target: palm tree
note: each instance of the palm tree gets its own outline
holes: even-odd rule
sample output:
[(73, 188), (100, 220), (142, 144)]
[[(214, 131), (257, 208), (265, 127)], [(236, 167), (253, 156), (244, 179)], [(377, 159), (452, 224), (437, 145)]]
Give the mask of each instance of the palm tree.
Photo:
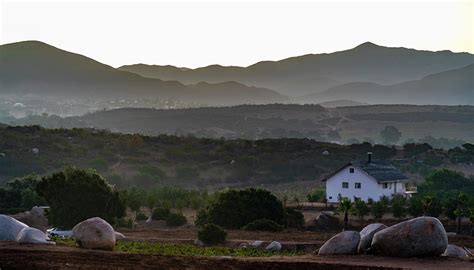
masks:
[(421, 200), (423, 212), (424, 217), (425, 216), (427, 216), (433, 204), (433, 197), (431, 196), (424, 196)]
[(352, 214), (360, 218), (361, 227), (362, 226), (364, 226), (364, 215), (365, 217), (368, 213), (369, 215), (370, 210), (368, 206), (364, 201), (359, 198), (357, 198), (356, 200), (355, 198), (354, 204), (352, 210)]
[(344, 213), (344, 232), (348, 227), (349, 219), (348, 215), (352, 208), (352, 203), (350, 199), (346, 198), (342, 198), (339, 203), (338, 210), (338, 212), (340, 212)]

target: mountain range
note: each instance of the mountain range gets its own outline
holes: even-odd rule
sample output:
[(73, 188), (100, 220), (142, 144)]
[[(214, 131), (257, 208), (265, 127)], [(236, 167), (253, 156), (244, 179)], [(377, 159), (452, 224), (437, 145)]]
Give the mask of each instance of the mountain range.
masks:
[(247, 67), (226, 67), (215, 65), (194, 69), (169, 66), (152, 66), (140, 64), (121, 67), (117, 69), (81, 55), (65, 51), (38, 41), (24, 41), (0, 46), (0, 95), (35, 95), (41, 98), (49, 97), (62, 98), (68, 102), (75, 98), (99, 100), (140, 99), (170, 100), (187, 103), (191, 106), (214, 106), (246, 104), (291, 103), (318, 103), (339, 100), (348, 100), (356, 104), (363, 103), (394, 104), (398, 103), (415, 104), (474, 105), (474, 55), (467, 53), (454, 53), (450, 51), (425, 51), (403, 48), (389, 48), (367, 42), (348, 50), (326, 54), (311, 54), (275, 61), (263, 61)]
[(282, 94), (292, 97), (304, 96), (310, 94), (324, 92), (333, 87), (355, 82), (369, 82), (384, 85), (388, 85), (415, 80), (419, 80), (429, 75), (462, 67), (474, 63), (474, 55), (467, 53), (454, 53), (450, 51), (425, 51), (403, 48), (389, 48), (366, 42), (352, 49), (328, 54), (312, 54), (289, 58), (278, 61), (263, 61), (247, 67), (227, 67), (216, 65), (193, 69), (168, 66), (146, 65), (142, 64), (123, 66), (118, 69), (136, 73), (146, 77), (168, 80), (177, 80), (184, 83), (196, 83), (202, 81), (213, 83), (227, 81), (237, 81), (249, 85), (270, 88)]
[(146, 78), (136, 74), (119, 70), (81, 55), (68, 52), (38, 41), (24, 41), (0, 46), (0, 94), (9, 94), (22, 95), (31, 94), (41, 96), (51, 96), (69, 98), (115, 99), (128, 98), (146, 98), (167, 99), (206, 105), (214, 105), (218, 104), (231, 105), (247, 103), (262, 103), (287, 102), (288, 98), (279, 94), (272, 90), (258, 87), (251, 87), (235, 82), (224, 82), (216, 84), (204, 83), (199, 83), (191, 85), (185, 85), (180, 82)]

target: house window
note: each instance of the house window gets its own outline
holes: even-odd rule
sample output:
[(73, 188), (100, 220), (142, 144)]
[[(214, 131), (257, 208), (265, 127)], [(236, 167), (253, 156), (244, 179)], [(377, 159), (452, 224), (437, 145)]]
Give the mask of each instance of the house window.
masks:
[(349, 183), (347, 182), (342, 182), (342, 188), (348, 188), (349, 187)]
[(356, 182), (355, 185), (355, 189), (361, 189), (361, 183)]
[(388, 187), (388, 183), (383, 183), (383, 189), (387, 189)]
[(332, 199), (332, 196), (329, 196), (329, 199)]
[(350, 168), (349, 171), (350, 173), (354, 173), (354, 168)]

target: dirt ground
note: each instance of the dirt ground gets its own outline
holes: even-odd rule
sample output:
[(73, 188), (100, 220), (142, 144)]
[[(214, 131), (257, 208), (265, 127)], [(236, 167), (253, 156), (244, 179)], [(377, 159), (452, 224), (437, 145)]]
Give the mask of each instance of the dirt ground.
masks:
[(249, 258), (245, 257), (204, 257), (145, 255), (106, 251), (86, 250), (75, 247), (40, 245), (22, 245), (12, 242), (0, 242), (0, 269), (122, 269), (169, 269), (173, 270), (190, 269), (196, 270), (203, 269), (219, 270), (236, 269), (296, 269), (300, 270), (313, 269), (431, 269), (474, 269), (474, 260), (466, 260), (442, 258), (412, 258), (408, 259), (377, 257), (364, 255), (352, 256), (319, 256), (311, 255), (288, 257)]
[[(334, 232), (311, 232), (293, 231), (274, 233), (235, 231), (228, 231), (228, 245), (233, 246), (245, 241), (259, 240), (268, 241), (276, 240), (282, 242), (284, 248), (295, 248), (306, 251), (306, 255), (302, 256), (282, 257), (278, 256), (265, 258), (235, 257), (228, 257), (170, 256), (131, 254), (119, 252), (87, 250), (76, 247), (62, 246), (22, 245), (12, 242), (0, 242), (0, 269), (133, 269), (203, 269), (219, 270), (236, 269), (296, 269), (300, 270), (311, 269), (474, 269), (474, 258), (468, 260), (441, 258), (390, 258), (365, 255), (349, 256), (317, 256), (312, 253), (321, 246), (323, 242), (333, 236)], [(198, 233), (194, 227), (183, 227), (176, 229), (124, 229), (118, 230), (126, 235), (129, 241), (154, 241), (180, 243), (192, 243)], [(474, 237), (466, 236), (450, 236), (449, 242), (474, 249)]]

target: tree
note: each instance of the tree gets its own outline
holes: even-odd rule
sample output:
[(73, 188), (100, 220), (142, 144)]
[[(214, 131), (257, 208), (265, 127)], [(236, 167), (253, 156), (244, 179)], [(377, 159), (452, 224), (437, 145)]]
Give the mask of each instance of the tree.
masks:
[(402, 196), (394, 196), (391, 201), (391, 209), (394, 217), (398, 219), (405, 217), (406, 215), (407, 210), (406, 209), (406, 198)]
[(325, 190), (323, 189), (316, 189), (311, 192), (311, 193), (307, 195), (307, 200), (312, 203), (321, 201), (326, 197)]
[(421, 206), (423, 210), (423, 215), (426, 216), (438, 217), (441, 214), (442, 208), (438, 200), (433, 196), (429, 195), (426, 195), (421, 198)]
[(396, 127), (392, 126), (386, 126), (380, 133), (380, 135), (382, 138), (385, 144), (393, 144), (397, 143), (400, 139), (402, 134), (401, 133)]
[(362, 200), (358, 198), (356, 199), (355, 199), (352, 211), (353, 215), (354, 215), (360, 218), (361, 226), (364, 226), (364, 216), (368, 215), (370, 213), (370, 209), (365, 201)]
[(375, 219), (381, 220), (383, 216), (387, 211), (388, 210), (388, 206), (385, 200), (378, 200), (380, 201), (373, 202), (371, 210), (371, 212)]
[(456, 233), (459, 234), (461, 233), (461, 225), (462, 217), (466, 215), (468, 215), (468, 209), (466, 208), (466, 204), (468, 200), (468, 198), (466, 194), (462, 192), (458, 194), (457, 199), (457, 207), (454, 213), (456, 216)]
[(413, 217), (418, 217), (422, 215), (423, 215), (423, 210), (422, 203), (421, 201), (422, 197), (417, 195), (410, 198), (408, 202), (408, 210), (409, 214)]
[(217, 199), (209, 205), (206, 209), (199, 211), (196, 223), (201, 226), (207, 223), (213, 223), (228, 229), (238, 229), (257, 219), (267, 219), (272, 220), (281, 225), (285, 225), (287, 220), (286, 214), (282, 204), (275, 196), (268, 191), (261, 189), (250, 188), (243, 190), (231, 190), (219, 194)]
[(339, 203), (339, 205), (337, 211), (341, 213), (344, 213), (344, 229), (345, 231), (348, 227), (349, 219), (349, 214), (351, 211), (352, 207), (352, 203), (350, 199), (346, 198), (342, 198)]
[(86, 219), (93, 217), (100, 217), (112, 224), (114, 218), (119, 218), (125, 215), (125, 205), (118, 192), (113, 190), (103, 177), (94, 170), (84, 170), (68, 167), (62, 171), (55, 173), (50, 176), (43, 177), (36, 187), (38, 193), (44, 198), (50, 207), (48, 218), (50, 223), (55, 226), (67, 228), (71, 228), (78, 223)]

